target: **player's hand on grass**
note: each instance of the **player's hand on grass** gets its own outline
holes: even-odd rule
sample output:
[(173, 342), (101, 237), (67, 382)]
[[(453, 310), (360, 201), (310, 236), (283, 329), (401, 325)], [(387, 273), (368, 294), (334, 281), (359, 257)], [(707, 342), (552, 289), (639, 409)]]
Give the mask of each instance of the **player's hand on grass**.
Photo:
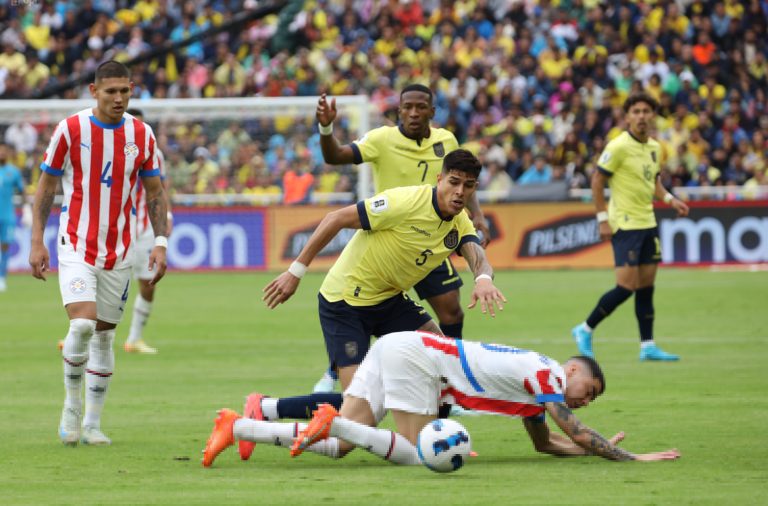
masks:
[(680, 452), (676, 449), (673, 449), (665, 451), (645, 454), (639, 454), (635, 455), (635, 460), (642, 461), (651, 461), (672, 460), (676, 460), (681, 456)]
[(618, 433), (611, 438), (610, 437), (609, 441), (612, 445), (617, 446), (625, 437), (626, 436), (624, 432), (623, 431)]
[(610, 226), (607, 221), (599, 222), (599, 232), (601, 241), (606, 241), (611, 239), (612, 235), (612, 231)]
[(149, 284), (153, 286), (159, 282), (165, 274), (167, 267), (166, 253), (166, 248), (161, 246), (155, 246), (152, 251), (149, 258), (149, 271), (155, 271), (155, 275)]
[(42, 244), (37, 244), (33, 243), (30, 250), (29, 263), (32, 268), (32, 273), (33, 277), (46, 281), (45, 273), (50, 269), (50, 257), (47, 248)]
[(335, 97), (328, 102), (324, 92), (319, 99), (316, 113), (316, 117), (319, 123), (324, 126), (328, 126), (335, 120), (337, 113)]
[(264, 295), (262, 299), (270, 309), (274, 309), (278, 305), (288, 300), (295, 292), (301, 279), (286, 271), (281, 274), (271, 282), (263, 289)]
[(476, 283), (472, 292), (470, 304), (467, 307), (472, 310), (480, 301), (481, 309), (483, 314), (490, 312), (491, 317), (495, 317), (494, 303), (499, 311), (503, 310), (503, 303), (508, 302), (504, 296), (491, 280), (487, 279), (479, 279)]
[(479, 234), (481, 239), (481, 247), (486, 248), (490, 242), (490, 236), (491, 238), (490, 230), (484, 217), (477, 216), (472, 219), (474, 227)]

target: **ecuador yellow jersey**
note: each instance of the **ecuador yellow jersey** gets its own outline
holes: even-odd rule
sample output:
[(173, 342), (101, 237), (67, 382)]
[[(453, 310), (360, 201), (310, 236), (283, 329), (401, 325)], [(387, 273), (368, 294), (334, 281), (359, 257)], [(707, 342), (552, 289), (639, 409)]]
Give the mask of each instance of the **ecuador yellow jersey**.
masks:
[(467, 242), (480, 243), (468, 214), (464, 211), (452, 218), (444, 218), (439, 211), (435, 187), (424, 185), (390, 189), (358, 203), (357, 208), (363, 229), (357, 231), (328, 273), (320, 289), (321, 294), (330, 302), (344, 301), (353, 306), (372, 306), (408, 290), (446, 259), (450, 254)]
[(660, 171), (661, 145), (650, 137), (646, 143), (640, 142), (626, 130), (607, 144), (598, 161), (598, 169), (608, 176), (611, 193), (608, 210), (610, 223), (612, 230), (632, 230), (652, 228), (657, 226), (653, 208), (656, 178)]
[(437, 181), (437, 175), (442, 169), (442, 162), (445, 155), (459, 147), (455, 137), (450, 131), (440, 128), (430, 128), (430, 135), (419, 142), (406, 136), (400, 127), (386, 126), (373, 129), (360, 139), (351, 144), (354, 154), (354, 163), (358, 164), (366, 162), (371, 164), (374, 182), (374, 192), (379, 192), (392, 188), (425, 184), (434, 185)]

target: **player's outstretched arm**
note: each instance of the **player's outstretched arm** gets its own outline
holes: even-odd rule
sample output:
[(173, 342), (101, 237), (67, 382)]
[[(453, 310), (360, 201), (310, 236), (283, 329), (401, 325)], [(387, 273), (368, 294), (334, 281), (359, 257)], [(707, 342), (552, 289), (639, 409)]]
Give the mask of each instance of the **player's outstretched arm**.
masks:
[[(142, 178), (142, 183), (145, 187), (146, 193), (147, 213), (156, 238), (160, 237), (167, 238), (168, 232), (167, 218), (168, 214), (168, 208), (167, 206), (168, 198), (166, 194), (160, 177), (153, 176)], [(150, 271), (155, 271), (155, 275), (149, 285), (154, 285), (159, 282), (166, 272), (167, 265), (166, 254), (167, 246), (156, 242), (149, 259), (149, 267)]]
[(29, 262), (32, 269), (32, 276), (38, 279), (46, 280), (45, 273), (50, 269), (50, 260), (49, 253), (44, 242), (44, 230), (49, 217), (55, 196), (59, 178), (51, 175), (45, 172), (42, 172), (39, 179), (33, 205), (33, 216), (30, 253)]
[(495, 317), (494, 303), (499, 311), (503, 310), (503, 303), (508, 302), (502, 293), (493, 283), (493, 270), (489, 263), (482, 247), (474, 242), (467, 242), (461, 248), (461, 252), (468, 264), (475, 278), (475, 286), (472, 292), (470, 303), (467, 308), (474, 308), (480, 301), (482, 313), (489, 312), (492, 317)]
[[(539, 420), (528, 418), (524, 418), (523, 423), (531, 439), (535, 449), (539, 452), (559, 456), (583, 456), (592, 454), (585, 449), (575, 443), (570, 439), (558, 433), (550, 431), (550, 430), (545, 420)], [(625, 435), (623, 432), (619, 432), (609, 440), (611, 444), (616, 445), (624, 439)]]
[(644, 461), (673, 460), (680, 457), (680, 453), (675, 449), (659, 452), (644, 454), (634, 454), (617, 446), (594, 430), (581, 423), (564, 403), (550, 403), (545, 404), (547, 412), (568, 437), (575, 443), (592, 455), (600, 456), (607, 459), (619, 461), (638, 460)]
[(328, 101), (325, 94), (322, 94), (318, 101), (318, 105), (316, 111), (316, 118), (319, 124), (320, 130), (320, 143), (323, 156), (325, 162), (333, 165), (354, 163), (354, 153), (351, 145), (341, 145), (333, 134), (333, 122), (337, 115), (336, 102), (335, 98)]
[(262, 299), (271, 310), (286, 301), (294, 294), (305, 271), (315, 257), (337, 234), (341, 229), (346, 228), (360, 229), (362, 226), (356, 205), (351, 205), (332, 212), (325, 216), (313, 233), (298, 256), (289, 269), (278, 276), (263, 289), (264, 294)]

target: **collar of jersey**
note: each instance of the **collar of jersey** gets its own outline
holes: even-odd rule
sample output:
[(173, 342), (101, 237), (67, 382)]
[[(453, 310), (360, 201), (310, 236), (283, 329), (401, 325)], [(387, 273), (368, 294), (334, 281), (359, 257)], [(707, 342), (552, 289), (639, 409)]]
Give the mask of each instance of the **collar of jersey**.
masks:
[[(398, 129), (403, 136), (411, 140), (413, 140), (418, 143), (416, 144), (420, 146), (421, 146), (421, 140), (428, 139), (429, 137), (430, 136), (425, 137), (420, 140), (413, 139), (413, 138), (408, 135), (407, 134), (404, 129), (402, 125), (398, 125)], [(429, 131), (431, 135), (431, 126), (429, 130)]]
[(98, 126), (105, 129), (116, 129), (122, 127), (125, 121), (124, 115), (119, 122), (115, 124), (104, 123), (100, 121), (93, 115), (91, 115), (90, 118), (91, 121)]
[(647, 144), (647, 142), (643, 142), (641, 141), (631, 133), (630, 129), (626, 130), (626, 131), (631, 138), (637, 142), (641, 144)]
[(453, 217), (451, 217), (445, 218), (442, 214), (440, 210), (438, 205), (437, 194), (437, 188), (433, 186), (432, 191), (432, 204), (435, 211), (437, 215), (441, 220), (446, 221), (452, 221)]

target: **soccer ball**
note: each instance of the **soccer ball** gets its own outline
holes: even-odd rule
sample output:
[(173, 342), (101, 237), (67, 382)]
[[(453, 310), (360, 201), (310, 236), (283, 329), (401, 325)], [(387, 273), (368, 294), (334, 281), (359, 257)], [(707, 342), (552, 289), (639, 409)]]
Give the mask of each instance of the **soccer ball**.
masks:
[(471, 451), (471, 441), (468, 431), (458, 422), (448, 419), (437, 419), (424, 426), (418, 435), (417, 446), (418, 454), (421, 462), (432, 471), (444, 473), (456, 471), (463, 466)]

